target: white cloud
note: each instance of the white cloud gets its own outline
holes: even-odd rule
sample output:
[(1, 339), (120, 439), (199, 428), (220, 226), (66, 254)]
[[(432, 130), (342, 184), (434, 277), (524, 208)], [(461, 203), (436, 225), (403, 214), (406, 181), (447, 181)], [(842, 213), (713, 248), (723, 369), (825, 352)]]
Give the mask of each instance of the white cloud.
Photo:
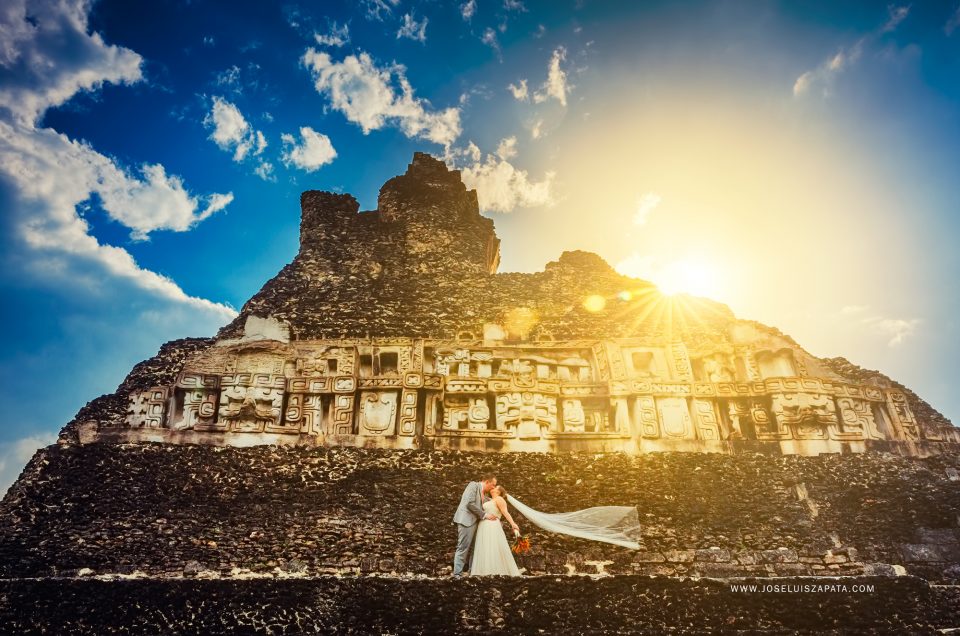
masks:
[(497, 53), (498, 57), (501, 55), (501, 51), (496, 32), (493, 28), (487, 27), (481, 37), (481, 41), (488, 46), (489, 46)]
[(521, 0), (504, 0), (503, 5), (505, 10), (511, 11), (515, 11), (526, 12), (527, 10), (525, 6)]
[(98, 242), (77, 208), (97, 195), (107, 216), (129, 228), (134, 239), (144, 239), (155, 230), (184, 231), (223, 208), (232, 200), (232, 194), (214, 194), (203, 198), (189, 194), (178, 176), (168, 174), (161, 164), (143, 164), (136, 175), (84, 143), (72, 140), (50, 128), (35, 127), (45, 109), (67, 102), (77, 92), (94, 90), (106, 82), (131, 83), (140, 79), (140, 56), (128, 49), (104, 44), (101, 35), (87, 32), (89, 3), (80, 1), (32, 2), (28, 14), (25, 1), (8, 1), (0, 19), (0, 57), (3, 61), (4, 82), (0, 86), (0, 188), (7, 190), (11, 200), (7, 213), (11, 226), (18, 263), (23, 269), (70, 281), (75, 270), (93, 268), (110, 283), (123, 279), (154, 296), (229, 318), (237, 314), (231, 307), (188, 295), (169, 278), (138, 266), (128, 251)]
[(365, 14), (368, 20), (372, 20), (383, 21), (385, 17), (392, 14), (392, 9), (398, 5), (401, 0), (362, 0), (361, 4), (365, 10)]
[(517, 138), (514, 136), (502, 139), (497, 148), (496, 153), (503, 161), (514, 157), (517, 155)]
[[(253, 128), (235, 105), (215, 95), (211, 109), (202, 122), (205, 126), (212, 129), (210, 137), (221, 149), (233, 153), (233, 162), (242, 162), (249, 157), (259, 157), (268, 145), (266, 138), (262, 132)], [(253, 173), (265, 180), (272, 180), (273, 167), (269, 162), (260, 160)]]
[(328, 136), (317, 132), (309, 127), (301, 127), (299, 144), (293, 135), (283, 134), (281, 138), (285, 149), (281, 158), (286, 166), (293, 165), (308, 172), (314, 172), (322, 166), (333, 161), (337, 154)]
[(533, 98), (536, 103), (540, 103), (550, 98), (557, 99), (562, 106), (566, 106), (566, 97), (571, 87), (567, 85), (567, 74), (560, 66), (561, 62), (565, 61), (566, 55), (566, 49), (562, 46), (555, 49), (548, 64), (548, 74), (547, 79), (539, 91), (534, 93)]
[(948, 36), (952, 35), (955, 30), (960, 26), (960, 4), (952, 14), (944, 26), (944, 31)]
[(215, 75), (215, 83), (219, 86), (223, 86), (235, 91), (239, 92), (240, 88), (240, 70), (238, 66), (234, 65), (229, 68)]
[(910, 10), (910, 6), (898, 6), (889, 5), (888, 8), (889, 16), (888, 20), (882, 28), (881, 33), (891, 32), (896, 29), (903, 20), (905, 20), (908, 15)]
[(545, 134), (543, 129), (544, 125), (543, 119), (538, 119), (533, 122), (531, 129), (531, 135), (532, 139), (538, 139)]
[(314, 37), (317, 43), (322, 46), (338, 47), (343, 46), (350, 42), (349, 27), (346, 23), (341, 26), (336, 22), (332, 22), (330, 29), (326, 34), (315, 33)]
[(827, 59), (816, 68), (803, 73), (796, 78), (792, 90), (794, 97), (801, 97), (807, 94), (815, 87), (820, 86), (822, 96), (827, 97), (831, 94), (834, 84), (839, 76), (859, 61), (867, 47), (880, 36), (896, 29), (903, 20), (908, 16), (910, 7), (904, 6), (896, 7), (892, 5), (888, 7), (889, 17), (883, 26), (874, 32), (860, 38), (850, 46), (842, 48), (836, 53)]
[(476, 9), (476, 0), (469, 0), (462, 4), (460, 8), (462, 17), (465, 21), (469, 21), (475, 15)]
[(516, 100), (521, 101), (526, 101), (529, 97), (528, 87), (526, 79), (520, 79), (517, 84), (509, 84), (508, 89)]
[(633, 218), (634, 225), (645, 225), (650, 215), (654, 210), (661, 203), (662, 199), (659, 195), (653, 192), (648, 192), (638, 198), (636, 211)]
[(42, 433), (0, 444), (0, 497), (2, 497), (17, 478), (38, 449), (51, 445), (56, 442), (56, 435), (52, 433)]
[(425, 43), (426, 39), (425, 30), (428, 23), (428, 18), (424, 17), (422, 21), (419, 22), (409, 13), (403, 15), (403, 22), (396, 35), (396, 39), (406, 38)]
[(816, 69), (801, 74), (794, 83), (793, 92), (794, 96), (798, 97), (807, 93), (813, 86), (818, 85), (822, 87), (823, 96), (828, 96), (832, 89), (832, 85), (836, 77), (854, 63), (858, 61), (862, 55), (865, 42), (865, 39), (860, 39), (850, 48), (841, 50), (827, 60)]
[(257, 176), (266, 181), (276, 181), (273, 164), (268, 161), (260, 161), (254, 171)]
[(915, 333), (917, 326), (923, 321), (919, 318), (903, 319), (897, 319), (878, 317), (871, 317), (863, 320), (870, 325), (876, 333), (889, 338), (887, 345), (893, 347), (900, 345), (909, 336)]
[(924, 321), (920, 318), (891, 318), (876, 314), (864, 315), (871, 308), (866, 305), (849, 305), (841, 308), (841, 314), (850, 317), (867, 326), (876, 334), (889, 339), (887, 343), (891, 348), (902, 344), (905, 339), (915, 333), (917, 327)]
[(514, 166), (507, 160), (516, 154), (516, 138), (512, 137), (502, 140), (498, 146), (498, 154), (488, 154), (482, 162), (482, 154), (477, 146), (471, 142), (465, 150), (451, 153), (446, 159), (453, 162), (460, 156), (469, 160), (468, 164), (460, 169), (463, 181), (469, 188), (476, 189), (481, 211), (502, 212), (510, 212), (519, 207), (552, 206), (555, 202), (553, 191), (555, 173), (551, 171), (546, 172), (543, 179), (537, 182), (531, 181), (528, 172)]
[(0, 85), (0, 110), (7, 109), (18, 124), (33, 127), (41, 114), (49, 108), (63, 104), (78, 92), (96, 90), (105, 83), (128, 84), (141, 80), (141, 56), (126, 48), (105, 44), (99, 33), (87, 33), (87, 12), (90, 4), (79, 0), (45, 1), (30, 2), (29, 13), (25, 0), (5, 0), (0, 16), (0, 64), (3, 70)]
[(231, 193), (207, 196), (202, 211), (199, 198), (188, 194), (177, 177), (167, 175), (162, 165), (143, 165), (140, 177), (129, 174), (85, 144), (73, 141), (50, 129), (24, 130), (0, 121), (0, 170), (14, 186), (19, 204), (12, 207), (17, 237), (40, 262), (58, 253), (87, 265), (93, 263), (112, 278), (126, 280), (156, 296), (231, 317), (236, 314), (232, 308), (200, 298), (189, 296), (169, 278), (139, 267), (126, 249), (100, 243), (89, 231), (88, 223), (78, 214), (77, 208), (94, 194), (101, 198), (103, 208), (110, 217), (131, 229), (133, 238), (142, 240), (150, 232), (161, 229), (185, 231), (233, 201)]
[(316, 90), (329, 99), (332, 108), (341, 112), (350, 121), (359, 125), (365, 134), (389, 124), (396, 126), (409, 138), (421, 138), (447, 146), (460, 135), (460, 110), (452, 107), (441, 111), (430, 110), (428, 102), (414, 96), (414, 91), (406, 77), (404, 66), (395, 64), (387, 67), (378, 67), (367, 53), (346, 56), (342, 61), (334, 61), (329, 54), (309, 48), (303, 56), (303, 63), (312, 71)]

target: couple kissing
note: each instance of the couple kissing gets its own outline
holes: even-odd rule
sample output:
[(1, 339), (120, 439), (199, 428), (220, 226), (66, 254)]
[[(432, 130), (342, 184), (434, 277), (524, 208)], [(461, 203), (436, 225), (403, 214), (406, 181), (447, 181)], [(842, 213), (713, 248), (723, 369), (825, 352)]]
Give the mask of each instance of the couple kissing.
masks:
[(496, 575), (521, 576), (520, 571), (515, 562), (501, 522), (502, 517), (507, 519), (516, 535), (520, 534), (519, 528), (508, 511), (506, 488), (497, 484), (496, 475), (488, 471), (477, 481), (472, 481), (466, 486), (453, 518), (458, 534), (453, 570), (453, 577), (461, 577), (468, 562), (470, 575)]

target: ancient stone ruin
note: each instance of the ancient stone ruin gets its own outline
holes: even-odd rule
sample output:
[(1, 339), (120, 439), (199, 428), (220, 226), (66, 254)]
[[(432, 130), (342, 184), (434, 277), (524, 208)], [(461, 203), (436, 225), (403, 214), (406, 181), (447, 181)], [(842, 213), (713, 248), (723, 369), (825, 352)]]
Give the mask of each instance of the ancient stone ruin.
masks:
[(746, 449), (789, 454), (847, 453), (879, 448), (923, 456), (960, 443), (960, 431), (911, 391), (877, 372), (863, 371), (841, 358), (818, 359), (776, 329), (735, 317), (726, 306), (701, 298), (664, 296), (651, 283), (622, 276), (595, 254), (567, 251), (538, 274), (498, 273), (499, 243), (492, 220), (479, 215), (476, 191), (466, 189), (458, 173), (426, 154), (416, 153), (405, 174), (389, 180), (380, 191), (377, 210), (360, 212), (351, 195), (312, 191), (303, 192), (299, 255), (257, 293), (215, 338), (168, 342), (158, 356), (135, 368), (116, 394), (90, 404), (64, 432), (64, 438), (80, 441), (195, 443), (226, 445), (288, 444), (533, 451), (571, 450), (644, 452), (668, 450), (735, 452)]
[[(705, 299), (663, 296), (652, 284), (620, 275), (593, 253), (568, 252), (537, 274), (497, 273), (499, 244), (491, 220), (479, 215), (476, 194), (440, 161), (418, 152), (405, 173), (383, 185), (377, 210), (362, 212), (349, 194), (303, 193), (300, 252), (215, 337), (175, 340), (133, 368), (116, 392), (88, 402), (62, 432), (57, 444), (38, 451), (0, 503), (0, 633), (591, 633), (848, 633), (943, 633), (960, 626), (960, 437), (956, 428), (912, 391), (880, 373), (861, 369), (841, 358), (817, 359), (777, 329), (735, 317), (727, 307)], [(635, 506), (639, 513), (638, 550), (538, 530), (517, 514), (534, 547), (516, 559), (523, 578), (449, 579), (455, 540), (451, 517), (465, 484), (489, 466), (516, 497), (539, 511), (561, 512), (601, 505)], [(812, 592), (749, 594), (731, 589), (737, 585), (802, 586)]]

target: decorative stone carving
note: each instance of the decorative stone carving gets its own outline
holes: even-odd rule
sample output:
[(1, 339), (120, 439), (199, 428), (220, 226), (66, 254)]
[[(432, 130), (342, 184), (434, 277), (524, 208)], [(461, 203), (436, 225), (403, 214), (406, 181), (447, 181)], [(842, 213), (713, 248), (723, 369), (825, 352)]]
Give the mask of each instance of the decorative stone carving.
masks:
[(896, 391), (887, 391), (887, 403), (895, 426), (900, 432), (904, 439), (915, 441), (920, 439), (920, 432), (915, 418), (903, 393)]
[(671, 345), (671, 352), (673, 360), (675, 373), (678, 380), (689, 382), (693, 380), (692, 374), (692, 370), (686, 345), (681, 342), (676, 342)]
[(694, 434), (686, 398), (670, 397), (656, 399), (659, 418), (665, 438), (694, 439)]
[(312, 394), (294, 393), (289, 395), (288, 402), (284, 417), (284, 423), (291, 429), (307, 435), (317, 435), (326, 434), (324, 418), (325, 411), (323, 401), (323, 394)]
[(210, 430), (223, 429), (227, 426), (217, 422), (217, 405), (219, 394), (220, 376), (203, 374), (185, 373), (178, 380), (175, 391), (175, 400), (179, 417), (174, 417), (171, 428), (178, 430)]
[(557, 424), (557, 408), (555, 396), (526, 391), (506, 393), (497, 396), (496, 403), (497, 429), (515, 429), (516, 435), (519, 439), (540, 439), (542, 430), (556, 430)]
[(746, 400), (729, 400), (727, 404), (729, 423), (729, 427), (726, 431), (725, 439), (738, 440), (745, 438), (743, 427), (744, 420), (749, 420), (752, 426), (749, 407)]
[(566, 399), (562, 401), (563, 427), (563, 432), (584, 432), (586, 424), (586, 415), (581, 400), (577, 399)]
[(657, 410), (654, 398), (651, 396), (638, 396), (635, 400), (634, 415), (634, 419), (637, 432), (644, 438), (652, 439), (660, 437), (660, 429), (657, 414)]
[(610, 370), (605, 346), (603, 342), (600, 342), (593, 345), (592, 349), (597, 366), (597, 378), (602, 381), (607, 381), (611, 379)]
[(160, 428), (166, 426), (166, 408), (170, 387), (153, 387), (146, 390), (131, 394), (125, 422), (126, 426), (134, 428)]
[(397, 392), (377, 391), (362, 391), (360, 395), (359, 430), (361, 434), (376, 435), (391, 435), (395, 434), (398, 406), (398, 396)]
[(750, 416), (755, 426), (755, 433), (758, 440), (775, 441), (789, 439), (791, 436), (791, 432), (787, 426), (779, 419), (771, 416), (770, 409), (765, 401), (756, 399), (750, 400)]
[(285, 383), (285, 378), (266, 374), (255, 374), (241, 373), (222, 376), (221, 381), (221, 390), (219, 412), (219, 424), (237, 432), (287, 432), (281, 422), (281, 413)]
[(443, 428), (449, 430), (485, 430), (489, 429), (490, 413), (486, 398), (470, 396), (451, 396), (445, 403)]
[(772, 397), (772, 409), (777, 422), (783, 426), (791, 429), (795, 439), (826, 439), (829, 427), (838, 425), (836, 409), (832, 396), (824, 394), (812, 393), (795, 393), (791, 394), (775, 393)]
[(839, 411), (838, 423), (830, 426), (830, 437), (834, 439), (843, 440), (882, 439), (882, 435), (877, 430), (870, 403), (865, 401), (849, 397), (841, 397), (836, 399), (836, 404)]
[(353, 413), (355, 396), (351, 394), (338, 394), (334, 395), (333, 408), (333, 414), (328, 432), (328, 434), (335, 435), (348, 435), (353, 433)]
[[(600, 436), (676, 441), (699, 440), (710, 443), (737, 439), (856, 441), (870, 439), (951, 440), (953, 431), (919, 424), (903, 392), (824, 377), (791, 374), (792, 348), (762, 348), (764, 380), (752, 360), (754, 350), (742, 344), (700, 353), (691, 365), (684, 342), (657, 349), (635, 341), (579, 341), (481, 345), (479, 341), (378, 338), (362, 340), (300, 341), (262, 339), (226, 345), (207, 362), (188, 365), (172, 386), (155, 387), (131, 395), (125, 423), (126, 428), (168, 428), (206, 433), (285, 434), (328, 438), (331, 444), (361, 442), (335, 438), (356, 435), (397, 439), (457, 432), (447, 437), (509, 437), (519, 443), (581, 438), (585, 449)], [(210, 369), (246, 370), (210, 373)]]
[(758, 381), (762, 379), (759, 367), (753, 350), (748, 347), (742, 346), (735, 347), (735, 363), (738, 367), (742, 365), (742, 377), (738, 376), (738, 380), (745, 381)]
[(719, 416), (717, 410), (716, 402), (712, 400), (694, 399), (692, 401), (693, 412), (696, 424), (696, 433), (698, 439), (709, 440), (720, 440), (720, 431)]
[(704, 380), (711, 383), (734, 382), (736, 378), (735, 366), (730, 357), (724, 354), (712, 354), (701, 359)]
[(416, 431), (417, 417), (417, 409), (418, 395), (417, 391), (409, 389), (404, 389), (401, 394), (399, 425), (399, 435), (414, 435)]

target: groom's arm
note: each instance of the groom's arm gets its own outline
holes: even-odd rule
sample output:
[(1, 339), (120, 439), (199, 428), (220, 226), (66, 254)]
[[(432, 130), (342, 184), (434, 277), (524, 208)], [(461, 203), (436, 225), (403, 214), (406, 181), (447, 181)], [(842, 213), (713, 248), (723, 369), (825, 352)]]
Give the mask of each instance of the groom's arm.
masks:
[(471, 496), (467, 503), (468, 510), (480, 520), (484, 519), (486, 515), (485, 511), (482, 508), (477, 502), (479, 498), (479, 492), (477, 492), (480, 486), (479, 483), (471, 484)]

